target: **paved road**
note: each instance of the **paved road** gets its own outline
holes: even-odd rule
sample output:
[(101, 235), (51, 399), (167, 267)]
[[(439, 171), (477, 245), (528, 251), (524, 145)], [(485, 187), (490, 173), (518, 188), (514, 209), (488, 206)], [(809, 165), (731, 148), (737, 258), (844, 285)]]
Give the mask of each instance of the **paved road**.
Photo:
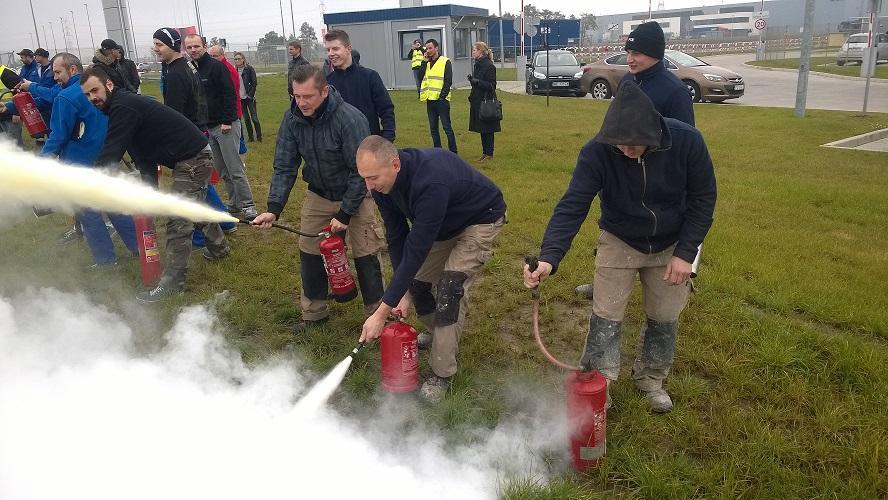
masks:
[[(745, 95), (738, 99), (728, 100), (725, 104), (795, 108), (795, 104), (798, 72), (768, 70), (745, 66), (744, 62), (754, 59), (754, 54), (733, 54), (731, 55), (710, 56), (703, 58), (711, 64), (727, 68), (742, 75), (746, 83)], [(865, 80), (861, 78), (856, 79), (836, 78), (809, 73), (806, 108), (854, 111), (862, 111), (865, 85)], [(877, 112), (888, 112), (888, 81), (871, 78), (868, 106), (868, 111)]]
[[(754, 54), (734, 54), (730, 55), (708, 56), (703, 58), (711, 64), (727, 68), (742, 75), (746, 84), (745, 94), (742, 98), (729, 100), (717, 106), (739, 105), (794, 108), (798, 76), (797, 72), (760, 69), (744, 65), (744, 62), (754, 59)], [(843, 78), (816, 75), (811, 73), (808, 80), (808, 90), (806, 104), (806, 109), (820, 109), (854, 111), (862, 111), (865, 80), (860, 78)], [(888, 80), (871, 79), (868, 107), (868, 112), (888, 112)], [(518, 82), (499, 82), (498, 87), (506, 92), (524, 93), (524, 86)]]

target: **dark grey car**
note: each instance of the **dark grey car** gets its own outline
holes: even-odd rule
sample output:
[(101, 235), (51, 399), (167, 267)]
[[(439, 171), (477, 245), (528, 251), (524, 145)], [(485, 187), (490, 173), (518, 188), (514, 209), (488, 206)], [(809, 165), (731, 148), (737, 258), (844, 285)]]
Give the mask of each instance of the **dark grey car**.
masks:
[(535, 52), (527, 65), (526, 76), (526, 90), (527, 94), (544, 93), (548, 90), (554, 95), (573, 95), (579, 97), (585, 96), (587, 92), (582, 89), (580, 82), (582, 75), (582, 70), (574, 54), (566, 50), (550, 50), (547, 57), (547, 51)]

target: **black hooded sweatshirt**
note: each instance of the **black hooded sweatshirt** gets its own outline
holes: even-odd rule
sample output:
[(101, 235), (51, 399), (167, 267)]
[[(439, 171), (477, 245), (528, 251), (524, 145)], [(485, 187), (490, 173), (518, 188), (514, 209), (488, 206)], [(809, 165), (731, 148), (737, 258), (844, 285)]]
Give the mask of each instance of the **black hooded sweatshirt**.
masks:
[[(647, 254), (659, 253), (676, 243), (673, 255), (691, 263), (712, 224), (716, 195), (716, 183), (712, 162), (701, 133), (693, 127), (675, 119), (661, 117), (649, 99), (631, 81), (621, 86), (605, 117), (601, 132), (581, 149), (569, 187), (557, 205), (548, 225), (541, 247), (540, 260), (552, 264), (554, 274), (586, 218), (595, 195), (601, 197), (601, 216), (598, 227), (613, 234), (632, 248)], [(616, 145), (652, 144), (640, 159), (632, 159), (622, 154)], [(642, 130), (637, 123), (648, 124)]]
[(224, 64), (205, 53), (201, 58), (195, 60), (203, 86), (207, 107), (207, 127), (211, 129), (219, 125), (229, 125), (238, 119), (237, 110), (236, 93), (231, 75)]

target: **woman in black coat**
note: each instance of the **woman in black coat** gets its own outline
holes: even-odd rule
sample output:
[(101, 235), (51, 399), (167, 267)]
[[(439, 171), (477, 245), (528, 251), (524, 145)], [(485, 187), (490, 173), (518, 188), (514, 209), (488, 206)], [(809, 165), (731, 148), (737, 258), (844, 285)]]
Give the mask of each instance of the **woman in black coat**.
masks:
[(469, 131), (480, 133), (483, 153), (478, 160), (482, 162), (493, 158), (494, 152), (494, 133), (501, 131), (500, 120), (485, 121), (480, 119), (479, 113), (481, 103), (485, 100), (496, 99), (496, 69), (492, 60), (492, 53), (485, 42), (477, 42), (473, 45), (472, 56), (474, 60), (473, 74), (468, 76), (472, 89), (469, 97), (470, 107)]
[(258, 83), (256, 72), (252, 66), (248, 64), (245, 55), (241, 52), (235, 52), (234, 57), (236, 69), (239, 75), (241, 88), (240, 93), (243, 116), (242, 121), (246, 128), (249, 142), (253, 141), (255, 127), (256, 139), (262, 143), (262, 137), (261, 126), (257, 115), (255, 94)]

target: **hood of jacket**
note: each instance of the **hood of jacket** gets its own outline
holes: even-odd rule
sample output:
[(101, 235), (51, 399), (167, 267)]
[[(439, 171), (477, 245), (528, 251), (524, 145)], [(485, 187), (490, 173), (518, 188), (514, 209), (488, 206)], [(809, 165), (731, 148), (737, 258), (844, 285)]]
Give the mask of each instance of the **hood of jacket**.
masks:
[(97, 49), (94, 56), (93, 61), (95, 63), (100, 63), (109, 66), (113, 65), (117, 60), (112, 56), (107, 56), (102, 53), (102, 49)]
[(621, 145), (629, 145), (646, 146), (660, 148), (664, 135), (668, 136), (662, 117), (656, 110), (653, 103), (641, 89), (634, 82), (626, 81), (619, 88), (616, 95), (607, 111), (600, 131), (594, 139), (597, 142), (614, 146)]

